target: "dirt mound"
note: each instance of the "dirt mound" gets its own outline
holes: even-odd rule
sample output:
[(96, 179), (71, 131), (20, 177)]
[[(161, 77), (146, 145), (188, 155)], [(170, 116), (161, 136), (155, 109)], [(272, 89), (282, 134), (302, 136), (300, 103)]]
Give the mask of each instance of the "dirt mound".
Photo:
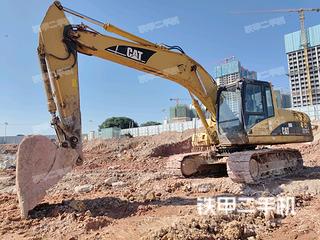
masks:
[(85, 143), (83, 148), (86, 160), (84, 165), (103, 164), (108, 164), (106, 163), (121, 161), (131, 162), (131, 164), (143, 161), (146, 161), (151, 158), (166, 157), (175, 154), (187, 152), (191, 152), (191, 139), (192, 131), (187, 131), (182, 133), (174, 132), (167, 132), (157, 135), (145, 137), (125, 138), (101, 140), (99, 139)]
[(190, 138), (193, 132), (189, 130), (182, 133), (176, 132), (166, 132), (158, 135), (129, 138), (109, 139), (103, 140), (99, 139), (91, 141), (85, 143), (83, 148), (85, 152), (94, 152), (98, 153), (102, 152), (104, 153), (108, 153), (112, 151), (117, 151), (121, 152), (125, 150), (138, 149), (142, 154), (146, 155), (150, 155), (153, 149), (162, 145), (175, 143), (184, 141)]
[(198, 239), (196, 240), (219, 239), (231, 240), (238, 239), (247, 239), (251, 237), (257, 238), (261, 232), (266, 231), (271, 228), (276, 228), (276, 220), (268, 221), (260, 216), (252, 215), (239, 215), (231, 214), (229, 215), (220, 215), (200, 217), (189, 219), (184, 219), (168, 227), (164, 227), (157, 230), (142, 238), (144, 240), (191, 240)]
[(192, 142), (191, 138), (188, 138), (188, 139), (178, 142), (174, 143), (170, 143), (161, 145), (152, 149), (152, 153), (149, 155), (152, 157), (157, 157), (159, 156), (164, 157), (168, 157), (172, 155), (184, 153), (191, 152), (192, 148)]

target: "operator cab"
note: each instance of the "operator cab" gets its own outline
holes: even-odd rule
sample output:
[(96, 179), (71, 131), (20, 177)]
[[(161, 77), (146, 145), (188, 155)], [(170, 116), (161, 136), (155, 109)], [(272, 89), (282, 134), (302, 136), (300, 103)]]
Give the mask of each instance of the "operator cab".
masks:
[(272, 92), (269, 82), (254, 80), (249, 80), (242, 80), (227, 86), (220, 87), (218, 91), (217, 108), (217, 117), (219, 137), (221, 144), (226, 145), (231, 145), (235, 144), (240, 145), (249, 144), (248, 138), (248, 134), (253, 126), (254, 126), (261, 121), (274, 116), (274, 107), (272, 97)]

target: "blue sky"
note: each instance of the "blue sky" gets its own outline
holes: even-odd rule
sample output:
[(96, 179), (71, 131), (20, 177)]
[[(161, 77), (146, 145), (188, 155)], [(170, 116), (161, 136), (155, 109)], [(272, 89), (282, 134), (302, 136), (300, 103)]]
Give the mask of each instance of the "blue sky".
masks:
[[(271, 0), (267, 1), (245, 0), (220, 1), (204, 0), (193, 1), (177, 0), (160, 0), (156, 1), (140, 0), (135, 1), (125, 0), (116, 0), (68, 1), (61, 1), (65, 6), (104, 22), (104, 20), (153, 42), (181, 46), (185, 52), (199, 62), (212, 74), (215, 65), (225, 58), (231, 56), (236, 56), (246, 68), (262, 73), (274, 70), (280, 72), (264, 80), (272, 81), (277, 88), (288, 89), (288, 78), (281, 74), (281, 69), (287, 69), (283, 35), (300, 29), (297, 14), (234, 14), (230, 12), (239, 11), (263, 10), (289, 8), (312, 7), (319, 7), (319, 1), (313, 0), (302, 0), (298, 1), (286, 0)], [(0, 135), (4, 135), (4, 122), (8, 122), (7, 135), (40, 133), (44, 134), (53, 133), (48, 127), (50, 117), (47, 111), (46, 100), (42, 83), (34, 80), (40, 73), (36, 51), (38, 37), (34, 30), (40, 23), (48, 7), (52, 1), (44, 0), (1, 0), (0, 17), (2, 30), (0, 36), (1, 53), (0, 58), (1, 85), (0, 102)], [(158, 78), (142, 83), (139, 79), (143, 73), (104, 60), (81, 55), (79, 59), (83, 131), (94, 130), (105, 118), (113, 116), (128, 116), (141, 123), (148, 120), (163, 121), (165, 113), (161, 110), (168, 109), (174, 103), (169, 101), (170, 98), (189, 98), (188, 93), (185, 89), (172, 82)], [(154, 22), (177, 17), (179, 23), (145, 32), (139, 32), (139, 26)], [(306, 26), (312, 26), (320, 23), (320, 13), (311, 13), (306, 15)], [(246, 32), (244, 27), (264, 22), (263, 27), (250, 33)], [(265, 22), (279, 17), (283, 23), (268, 27)], [(72, 16), (72, 23), (81, 23), (80, 19)], [(97, 26), (98, 31), (104, 31)]]

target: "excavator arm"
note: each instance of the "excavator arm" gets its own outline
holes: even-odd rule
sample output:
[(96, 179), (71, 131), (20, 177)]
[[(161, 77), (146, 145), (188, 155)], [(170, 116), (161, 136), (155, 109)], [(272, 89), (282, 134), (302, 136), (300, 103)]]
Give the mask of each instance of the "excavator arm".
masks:
[[(45, 191), (59, 181), (74, 165), (80, 165), (83, 160), (82, 152), (80, 100), (79, 91), (78, 64), (78, 53), (101, 58), (110, 61), (173, 81), (186, 88), (189, 92), (196, 110), (205, 128), (211, 144), (217, 144), (218, 140), (215, 126), (216, 111), (217, 84), (203, 67), (184, 53), (180, 47), (155, 44), (125, 31), (110, 24), (105, 24), (64, 7), (58, 2), (54, 2), (47, 12), (40, 28), (38, 52), (47, 99), (49, 111), (52, 117), (52, 125), (55, 129), (58, 141), (58, 146), (41, 136), (33, 136), (25, 138), (19, 147), (17, 166), (17, 183), (19, 199), (22, 216), (27, 217), (28, 211), (37, 205), (45, 195)], [(65, 11), (102, 27), (107, 31), (119, 35), (122, 39), (104, 35), (84, 24), (76, 25), (71, 25), (66, 17)], [(211, 113), (211, 121), (207, 122), (198, 100), (202, 103), (205, 108)]]

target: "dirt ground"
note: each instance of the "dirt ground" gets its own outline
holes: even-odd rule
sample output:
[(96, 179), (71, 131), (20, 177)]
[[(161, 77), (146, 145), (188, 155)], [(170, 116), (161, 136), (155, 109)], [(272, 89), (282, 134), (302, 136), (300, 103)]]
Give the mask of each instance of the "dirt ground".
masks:
[[(166, 133), (152, 137), (126, 138), (114, 140), (100, 140), (84, 143), (85, 163), (68, 174), (53, 188), (49, 190), (45, 200), (30, 213), (31, 219), (21, 220), (19, 213), (15, 185), (15, 169), (10, 167), (0, 171), (0, 239), (7, 239), (122, 239), (166, 240), (173, 239), (251, 239), (320, 239), (320, 144), (317, 130), (314, 143), (298, 144), (291, 144), (290, 147), (299, 149), (303, 153), (305, 167), (302, 172), (294, 176), (268, 181), (263, 184), (249, 186), (233, 183), (228, 177), (184, 179), (172, 176), (166, 169), (167, 159), (171, 155), (190, 151), (190, 136), (193, 132), (177, 133)], [(285, 196), (295, 197), (294, 215), (284, 216), (272, 211), (265, 213), (256, 208), (250, 213), (236, 211), (212, 214), (200, 214), (199, 207), (204, 199), (222, 197), (250, 197), (257, 199), (272, 197), (277, 199)], [(0, 147), (0, 157), (15, 155), (16, 146), (9, 145)], [(247, 207), (245, 202), (241, 207)]]

